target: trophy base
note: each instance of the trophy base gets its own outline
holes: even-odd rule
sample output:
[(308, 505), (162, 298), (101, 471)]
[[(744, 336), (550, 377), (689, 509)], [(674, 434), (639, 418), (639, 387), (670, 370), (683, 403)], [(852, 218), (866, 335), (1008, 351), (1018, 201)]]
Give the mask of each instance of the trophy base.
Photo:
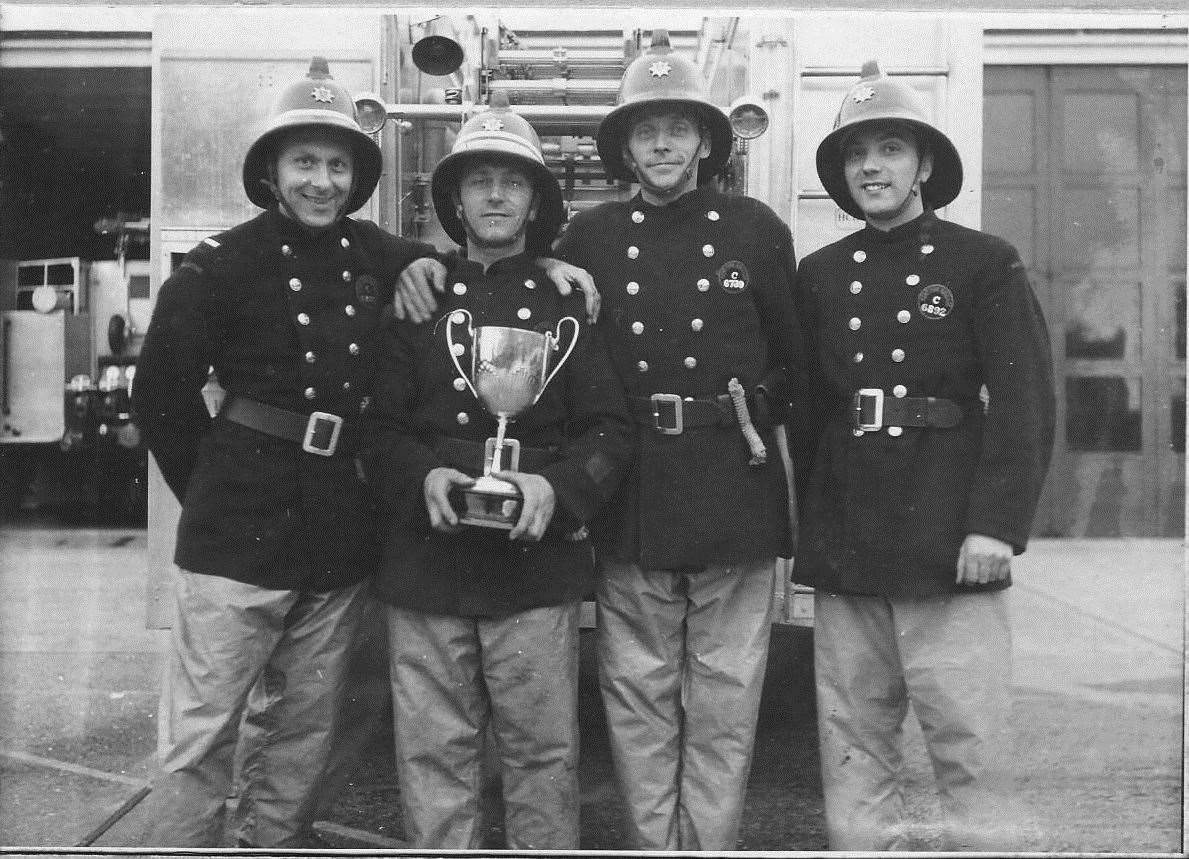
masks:
[(473, 486), (463, 490), (465, 509), (459, 520), (461, 524), (510, 530), (514, 527), (520, 516), (523, 498), (515, 485), (489, 476), (485, 476), (478, 479)]

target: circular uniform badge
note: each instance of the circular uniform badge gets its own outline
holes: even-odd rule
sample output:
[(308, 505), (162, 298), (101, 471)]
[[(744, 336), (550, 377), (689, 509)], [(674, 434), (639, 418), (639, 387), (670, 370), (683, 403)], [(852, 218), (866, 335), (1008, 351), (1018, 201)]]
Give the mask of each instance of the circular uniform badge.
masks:
[(744, 291), (747, 287), (750, 279), (749, 273), (746, 267), (740, 260), (730, 260), (717, 269), (716, 274), (718, 280), (725, 292), (736, 293)]
[(952, 292), (947, 286), (940, 284), (931, 284), (922, 289), (917, 296), (917, 306), (922, 316), (928, 319), (945, 319), (952, 312), (954, 305), (954, 297)]
[(363, 274), (358, 277), (355, 282), (355, 288), (358, 301), (363, 305), (369, 308), (374, 308), (378, 305), (379, 297), (379, 286), (377, 280), (372, 276), (368, 274)]

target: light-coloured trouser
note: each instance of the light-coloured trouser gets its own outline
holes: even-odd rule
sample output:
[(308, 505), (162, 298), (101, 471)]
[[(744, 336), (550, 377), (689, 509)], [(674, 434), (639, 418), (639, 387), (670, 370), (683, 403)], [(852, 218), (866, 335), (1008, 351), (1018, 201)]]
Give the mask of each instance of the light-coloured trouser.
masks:
[(169, 725), (161, 773), (150, 796), (154, 824), (148, 843), (152, 846), (218, 847), (222, 844), (225, 804), (231, 792), (237, 741), (242, 745), (239, 799), (236, 814), (236, 836), (256, 846), (302, 846), (318, 804), (320, 781), (326, 768), (352, 645), (367, 599), (366, 583), (324, 593), (271, 590), (220, 577), (179, 571), (175, 574), (176, 614), (172, 630)]
[(648, 850), (732, 850), (736, 848), (770, 639), (775, 563), (773, 559), (736, 565), (711, 566), (697, 571), (645, 570), (634, 564), (604, 564), (598, 591), (598, 649), (600, 681), (616, 778), (633, 827), (634, 848)]
[(428, 614), (389, 606), (387, 615), (394, 716), (396, 761), (405, 831), (411, 847), (430, 849), (479, 849), (485, 834), (480, 798), (486, 732), (490, 725), (497, 746), (504, 801), (504, 827), (509, 849), (577, 850), (579, 825), (577, 694), (580, 602), (573, 602), (496, 617), (480, 618)]
[(1011, 639), (1005, 592), (959, 594), (927, 599), (887, 599), (880, 597), (841, 595), (818, 591), (815, 596), (814, 639), (820, 753), (828, 837), (831, 850), (872, 851), (905, 848), (902, 784), (902, 728), (910, 702), (918, 719), (932, 764), (945, 821), (946, 850), (1010, 850), (1014, 821), (1009, 809), (1007, 777), (1010, 752), (1008, 721), (1011, 696)]

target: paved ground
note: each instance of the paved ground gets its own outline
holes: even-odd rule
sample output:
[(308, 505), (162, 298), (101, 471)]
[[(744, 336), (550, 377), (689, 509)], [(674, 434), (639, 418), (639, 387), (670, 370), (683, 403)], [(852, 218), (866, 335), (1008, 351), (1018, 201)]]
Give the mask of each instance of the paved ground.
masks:
[[(1183, 550), (1177, 541), (1042, 541), (1016, 562), (1017, 586), (1011, 590), (1016, 660), (1016, 741), (1022, 822), (1031, 849), (1060, 852), (1182, 852)], [(64, 530), (33, 521), (0, 527), (0, 844), (68, 850), (128, 802), (151, 775), (156, 738), (160, 635), (144, 629), (144, 531), (116, 529)], [(804, 630), (777, 626), (740, 849), (754, 850), (817, 850), (823, 848), (810, 665), (811, 636)], [(398, 846), (401, 834), (375, 661), (360, 660), (355, 725), (376, 727), (346, 768), (326, 809), (326, 836), (341, 847)], [(588, 644), (584, 646), (583, 847), (591, 849), (624, 848), (619, 804), (610, 780)], [(909, 806), (921, 850), (936, 845), (935, 806), (920, 740), (910, 718)], [(97, 847), (136, 847), (147, 824), (139, 805), (94, 842)]]

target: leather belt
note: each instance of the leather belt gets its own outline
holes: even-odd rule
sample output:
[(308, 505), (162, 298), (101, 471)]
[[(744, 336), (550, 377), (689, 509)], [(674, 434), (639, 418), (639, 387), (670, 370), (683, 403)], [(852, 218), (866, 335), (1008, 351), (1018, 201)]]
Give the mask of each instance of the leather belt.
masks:
[(332, 456), (338, 453), (347, 453), (346, 445), (340, 443), (345, 422), (340, 416), (318, 411), (308, 414), (293, 412), (240, 396), (229, 396), (218, 414), (224, 418), (270, 436), (298, 443), (305, 452), (322, 456)]
[[(647, 397), (629, 397), (629, 405), (633, 418), (640, 424), (653, 429), (662, 434), (677, 435), (690, 428), (712, 426), (733, 426), (738, 424), (730, 396), (726, 393), (711, 399), (688, 399), (676, 394), (657, 394)], [(751, 409), (754, 421), (759, 416), (752, 397), (748, 397), (748, 404)], [(767, 422), (756, 420), (757, 426), (765, 427)]]
[(959, 403), (949, 399), (933, 397), (887, 397), (882, 389), (867, 388), (856, 391), (850, 402), (849, 415), (851, 426), (856, 429), (867, 431), (876, 431), (886, 426), (901, 426), (951, 428), (959, 424), (963, 419), (964, 411)]

